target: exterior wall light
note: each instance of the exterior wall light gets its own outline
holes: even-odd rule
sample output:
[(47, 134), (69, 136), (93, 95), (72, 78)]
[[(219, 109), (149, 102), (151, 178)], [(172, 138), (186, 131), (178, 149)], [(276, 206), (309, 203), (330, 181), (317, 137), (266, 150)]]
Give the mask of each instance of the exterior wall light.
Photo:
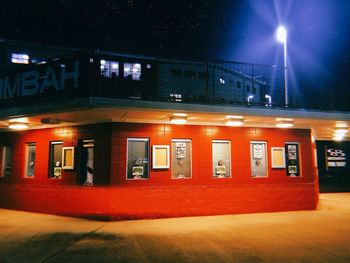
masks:
[(23, 130), (28, 128), (29, 127), (27, 123), (13, 122), (11, 123), (10, 123), (8, 127), (11, 129), (18, 130)]
[(180, 125), (181, 124), (185, 124), (187, 120), (188, 119), (184, 116), (173, 116), (171, 117), (170, 118), (170, 123), (172, 124), (176, 124)]

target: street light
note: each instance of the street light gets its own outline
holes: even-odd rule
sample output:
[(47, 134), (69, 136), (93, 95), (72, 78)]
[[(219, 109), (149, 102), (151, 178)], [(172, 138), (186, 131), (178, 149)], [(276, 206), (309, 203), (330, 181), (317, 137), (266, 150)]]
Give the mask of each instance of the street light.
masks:
[(287, 31), (285, 27), (281, 25), (277, 28), (276, 35), (276, 37), (279, 42), (283, 43), (284, 47), (284, 83), (285, 101), (285, 107), (288, 107), (288, 89), (287, 70)]

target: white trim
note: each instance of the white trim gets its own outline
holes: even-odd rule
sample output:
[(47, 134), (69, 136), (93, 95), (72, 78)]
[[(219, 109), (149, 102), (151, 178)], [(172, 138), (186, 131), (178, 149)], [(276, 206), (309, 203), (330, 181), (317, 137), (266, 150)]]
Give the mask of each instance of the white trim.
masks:
[[(170, 166), (170, 146), (168, 145), (153, 145), (152, 148), (152, 169), (168, 169)], [(162, 149), (166, 149), (167, 153), (166, 159), (167, 164), (162, 166), (157, 166), (155, 160), (156, 162), (156, 158), (155, 153), (157, 148)]]
[[(62, 147), (62, 161), (61, 159), (62, 166), (61, 164), (62, 170), (73, 170), (74, 168), (74, 160), (75, 156), (74, 151), (74, 146), (71, 146), (67, 147)], [(70, 166), (65, 165), (65, 152), (68, 150), (72, 150), (72, 165)]]
[(127, 138), (128, 142), (129, 140), (136, 141), (149, 141), (149, 138)]
[(63, 141), (50, 141), (50, 145), (53, 144), (51, 145), (63, 144)]
[(175, 142), (192, 142), (192, 140), (190, 139), (173, 139), (170, 141)]
[(217, 143), (225, 143), (227, 142), (231, 143), (231, 140), (212, 140), (213, 144), (214, 142)]

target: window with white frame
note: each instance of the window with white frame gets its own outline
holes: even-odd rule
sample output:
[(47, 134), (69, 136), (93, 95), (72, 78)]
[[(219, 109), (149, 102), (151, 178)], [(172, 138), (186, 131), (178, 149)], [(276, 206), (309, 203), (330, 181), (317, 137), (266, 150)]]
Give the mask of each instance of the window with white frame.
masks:
[(141, 64), (139, 63), (124, 63), (124, 78), (135, 80), (140, 80), (141, 78)]
[(11, 63), (20, 64), (29, 64), (29, 60), (30, 58), (28, 54), (22, 53), (12, 53), (11, 56)]
[(229, 140), (213, 140), (212, 143), (212, 151), (213, 173), (213, 177), (218, 178), (224, 178), (231, 177), (231, 165), (230, 156), (231, 156), (230, 152), (231, 148), (230, 146), (231, 144)]
[(61, 141), (52, 141), (54, 142), (50, 142), (50, 150), (49, 169), (49, 178), (56, 178), (60, 179), (62, 175), (62, 148), (63, 142)]
[(119, 62), (116, 61), (100, 60), (100, 65), (101, 75), (105, 77), (111, 78), (114, 77), (118, 77), (119, 75)]
[(36, 144), (34, 143), (27, 143), (26, 146), (26, 156), (25, 177), (34, 177), (35, 167), (36, 146)]
[(0, 177), (5, 177), (10, 175), (11, 174), (12, 164), (12, 147), (7, 145), (2, 145), (4, 146), (0, 146), (0, 154), (1, 158), (0, 163)]
[(189, 139), (172, 139), (171, 146), (171, 178), (174, 179), (188, 179), (192, 178), (192, 168), (191, 164), (192, 152), (192, 141)]
[(127, 143), (127, 179), (149, 179), (149, 138), (128, 138)]

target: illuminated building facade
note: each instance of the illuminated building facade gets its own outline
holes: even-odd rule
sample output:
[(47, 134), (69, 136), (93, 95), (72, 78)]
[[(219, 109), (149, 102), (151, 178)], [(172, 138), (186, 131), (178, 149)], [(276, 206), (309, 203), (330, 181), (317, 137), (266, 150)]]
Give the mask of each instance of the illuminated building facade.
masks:
[[(330, 113), (281, 108), (278, 104), (278, 98), (282, 98), (276, 91), (279, 84), (278, 77), (271, 81), (272, 74), (260, 75), (261, 66), (217, 61), (172, 60), (149, 57), (100, 52), (70, 52), (60, 57), (46, 58), (36, 62), (28, 62), (33, 55), (20, 50), (15, 53), (29, 56), (16, 57), (16, 64), (21, 58), (26, 63), (3, 70), (0, 76), (0, 135), (0, 179), (1, 207), (67, 215), (111, 219), (166, 217), (315, 209), (318, 201), (318, 185), (315, 137), (323, 132), (322, 128), (349, 117), (347, 113)], [(277, 73), (273, 67), (264, 66), (262, 72)], [(10, 62), (13, 54), (9, 52), (6, 58)]]

